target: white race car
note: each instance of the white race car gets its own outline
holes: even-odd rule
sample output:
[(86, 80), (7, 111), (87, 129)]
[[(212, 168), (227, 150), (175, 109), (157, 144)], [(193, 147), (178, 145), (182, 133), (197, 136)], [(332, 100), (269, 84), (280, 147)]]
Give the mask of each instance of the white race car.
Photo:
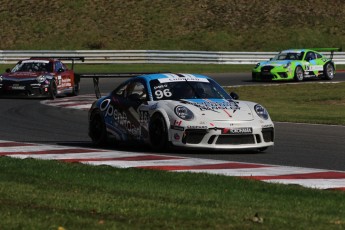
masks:
[(161, 73), (141, 75), (131, 78), (120, 85), (107, 96), (102, 97), (95, 101), (89, 111), (89, 135), (95, 145), (103, 145), (108, 143), (110, 135), (119, 142), (138, 141), (150, 144), (155, 151), (162, 151), (171, 145), (176, 147), (211, 149), (225, 149), (229, 150), (244, 149), (252, 149), (263, 151), (274, 144), (274, 125), (266, 109), (258, 103), (237, 100), (237, 95), (233, 93), (229, 94), (217, 83), (211, 78), (203, 75), (195, 74), (182, 74)]

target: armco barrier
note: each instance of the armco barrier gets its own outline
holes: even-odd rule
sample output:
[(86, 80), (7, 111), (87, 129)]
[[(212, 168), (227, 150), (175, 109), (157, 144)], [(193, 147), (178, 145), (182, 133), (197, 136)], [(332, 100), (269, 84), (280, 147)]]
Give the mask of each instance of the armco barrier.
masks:
[[(143, 64), (147, 63), (152, 64), (256, 64), (257, 62), (267, 60), (272, 57), (278, 52), (234, 52), (198, 51), (156, 50), (0, 50), (0, 64), (13, 64), (22, 59), (34, 56), (51, 57), (71, 56), (76, 57), (83, 57), (86, 59), (83, 63), (88, 64)], [(345, 52), (335, 52), (333, 58), (336, 64), (345, 64)], [(330, 52), (324, 52), (325, 55), (330, 55)], [(75, 63), (82, 63), (77, 61)]]

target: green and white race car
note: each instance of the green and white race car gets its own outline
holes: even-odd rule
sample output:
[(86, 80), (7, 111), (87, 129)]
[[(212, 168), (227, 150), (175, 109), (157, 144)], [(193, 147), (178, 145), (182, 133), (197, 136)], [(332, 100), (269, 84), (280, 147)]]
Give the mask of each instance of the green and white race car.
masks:
[[(330, 80), (334, 79), (336, 67), (335, 64), (332, 60), (334, 51), (340, 51), (340, 48), (321, 48), (317, 49), (294, 49), (286, 50), (282, 51), (273, 58), (268, 61), (261, 62), (257, 63), (252, 72), (252, 81), (266, 81), (270, 80), (274, 81), (287, 80), (303, 81), (304, 79), (311, 78), (320, 78)], [(323, 52), (321, 51), (331, 52), (330, 56), (329, 58), (318, 52)]]

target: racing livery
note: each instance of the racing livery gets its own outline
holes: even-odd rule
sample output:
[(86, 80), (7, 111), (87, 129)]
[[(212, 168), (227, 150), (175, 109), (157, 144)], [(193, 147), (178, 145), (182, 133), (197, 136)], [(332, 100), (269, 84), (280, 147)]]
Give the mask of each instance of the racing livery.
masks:
[(93, 103), (88, 113), (89, 127), (89, 135), (95, 145), (106, 145), (112, 136), (117, 142), (138, 141), (149, 144), (154, 150), (161, 151), (172, 145), (180, 147), (214, 149), (253, 149), (263, 151), (268, 147), (274, 145), (274, 126), (265, 108), (259, 104), (247, 101), (240, 101), (235, 93), (228, 94), (222, 87), (211, 78), (203, 75), (195, 74), (183, 74), (157, 73), (137, 76), (129, 79), (121, 84), (107, 96), (100, 98)]
[[(53, 99), (58, 95), (77, 95), (79, 91), (79, 81), (76, 77), (73, 70), (68, 69), (66, 65), (59, 59), (53, 58), (29, 58), (31, 59), (20, 60), (12, 69), (7, 69), (6, 72), (0, 75), (0, 95), (23, 95), (27, 97), (33, 96), (38, 97), (44, 97)], [(66, 60), (74, 60), (80, 58), (60, 58)]]
[[(332, 80), (334, 77), (336, 68), (335, 64), (332, 60), (334, 51), (340, 51), (340, 48), (320, 48), (315, 50), (307, 49), (294, 49), (286, 50), (282, 51), (273, 58), (268, 61), (260, 62), (253, 68), (252, 73), (252, 81), (271, 80), (275, 81), (284, 80), (289, 80), (302, 81), (308, 78), (320, 78), (328, 80)], [(331, 57), (329, 58), (320, 53), (318, 53), (322, 51), (327, 51), (331, 52)]]

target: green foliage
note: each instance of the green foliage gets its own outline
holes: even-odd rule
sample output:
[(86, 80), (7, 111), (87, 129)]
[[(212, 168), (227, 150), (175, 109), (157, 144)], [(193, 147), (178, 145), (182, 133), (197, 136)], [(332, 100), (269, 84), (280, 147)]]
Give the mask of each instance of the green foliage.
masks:
[(106, 1), (64, 0), (51, 2), (46, 0), (17, 1), (3, 0), (0, 5), (0, 17), (1, 39), (0, 48), (5, 50), (14, 49), (62, 50), (89, 49), (149, 49), (166, 50), (201, 50), (224, 51), (277, 51), (288, 48), (339, 47), (345, 44), (345, 6), (340, 0), (324, 1), (320, 0), (310, 1), (302, 1), (294, 0), (287, 2), (283, 0), (253, 1), (249, 3), (245, 0), (205, 0), (201, 1), (185, 0), (170, 1), (165, 0), (147, 1), (122, 0)]

